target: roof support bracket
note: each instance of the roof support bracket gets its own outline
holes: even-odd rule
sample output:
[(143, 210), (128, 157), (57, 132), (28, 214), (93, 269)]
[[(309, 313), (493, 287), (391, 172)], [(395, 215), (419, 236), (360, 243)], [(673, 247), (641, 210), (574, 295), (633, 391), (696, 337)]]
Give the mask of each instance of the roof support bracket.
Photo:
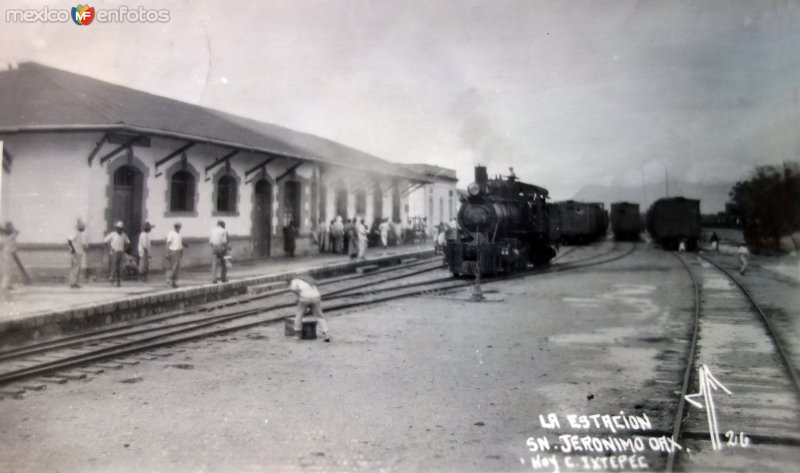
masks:
[(136, 144), (139, 140), (144, 138), (144, 135), (138, 135), (129, 139), (128, 141), (114, 149), (114, 150), (104, 156), (100, 160), (100, 165), (104, 164), (115, 156), (122, 151), (130, 148)]
[(225, 163), (229, 168), (230, 164), (229, 160), (237, 154), (239, 153), (239, 149), (235, 149), (226, 154), (220, 158), (216, 160), (210, 165), (205, 167), (205, 175), (207, 176), (209, 172), (221, 164)]
[(245, 184), (250, 184), (254, 179), (248, 180), (247, 179), (250, 175), (262, 169), (266, 174), (266, 166), (271, 162), (277, 158), (275, 156), (271, 156), (256, 166), (246, 171), (245, 176), (245, 180), (246, 180)]
[(107, 142), (108, 138), (108, 134), (106, 131), (96, 145), (88, 157), (87, 161), (90, 168), (95, 158), (102, 148), (105, 143)]
[[(189, 142), (172, 152), (164, 158), (156, 162), (155, 166), (157, 172), (159, 167), (172, 159), (177, 156), (180, 155), (196, 144), (195, 142)], [(157, 173), (156, 176), (157, 176), (161, 173)]]
[(11, 168), (13, 161), (13, 159), (11, 155), (8, 151), (4, 145), (2, 153), (2, 170), (10, 174), (11, 172)]
[(295, 164), (289, 168), (275, 180), (276, 184), (289, 175), (303, 164), (303, 160)]
[(424, 185), (424, 183), (412, 183), (405, 189), (407, 190), (403, 191), (401, 197), (405, 197), (412, 193)]

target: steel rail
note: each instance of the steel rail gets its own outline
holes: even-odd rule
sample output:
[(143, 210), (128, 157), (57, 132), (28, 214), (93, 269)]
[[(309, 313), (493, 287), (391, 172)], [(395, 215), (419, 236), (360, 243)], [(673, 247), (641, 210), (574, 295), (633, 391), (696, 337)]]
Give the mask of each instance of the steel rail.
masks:
[[(59, 338), (15, 348), (0, 352), (0, 361), (6, 361), (21, 357), (56, 349), (73, 347), (120, 336), (132, 335), (153, 330), (149, 328), (129, 331), (137, 327), (155, 324), (180, 317), (191, 316), (223, 308), (279, 296), (291, 292), (286, 287), (253, 296), (237, 297), (205, 304), (199, 307), (183, 311), (172, 311), (167, 315), (150, 318), (141, 318), (126, 324)], [(330, 284), (368, 277), (389, 272), (400, 271), (424, 264), (431, 264), (430, 257), (422, 261), (418, 261), (402, 265), (385, 268), (369, 273), (349, 275), (322, 280), (318, 284), (318, 286), (325, 286)], [(175, 326), (197, 323), (196, 320), (175, 323)], [(433, 270), (437, 267), (420, 271), (423, 272)], [(157, 327), (156, 331), (165, 327)], [(116, 333), (120, 335), (107, 335)], [(410, 275), (418, 274), (418, 271)]]
[[(265, 307), (257, 307), (232, 314), (228, 314), (212, 321), (195, 321), (195, 327), (180, 329), (147, 338), (127, 342), (35, 365), (0, 375), (0, 384), (5, 384), (34, 376), (47, 374), (66, 369), (119, 357), (189, 341), (215, 336), (246, 329), (285, 318), (285, 313), (280, 314), (253, 322), (189, 335), (179, 336), (208, 327), (265, 312)], [(327, 307), (327, 311), (331, 312), (408, 297), (435, 292), (447, 292), (472, 285), (471, 281), (461, 281), (454, 284), (451, 277), (418, 282), (402, 286), (351, 293), (346, 289), (331, 293), (329, 299), (339, 299), (363, 296), (373, 296), (378, 293), (396, 291), (410, 287), (425, 286), (422, 290), (416, 290), (360, 301), (342, 303)], [(604, 261), (569, 266), (565, 263), (554, 270), (550, 268), (541, 268), (492, 279), (496, 281), (521, 278), (533, 274), (539, 274), (545, 272), (556, 272), (587, 267), (614, 261), (630, 255), (636, 248), (635, 243), (629, 251)], [(266, 308), (267, 312), (274, 312), (295, 306), (294, 302)], [(429, 288), (433, 284), (442, 283), (443, 287)], [(178, 337), (167, 340), (168, 337)]]
[[(688, 273), (693, 286), (694, 298), (693, 325), (691, 342), (689, 348), (689, 353), (683, 379), (678, 407), (673, 425), (672, 440), (676, 445), (681, 432), (686, 401), (685, 398), (688, 392), (691, 375), (694, 369), (694, 361), (696, 353), (697, 343), (699, 331), (700, 299), (700, 292), (698, 283), (691, 269), (684, 259), (673, 251), (672, 253), (681, 263)], [(674, 466), (676, 454), (676, 450), (672, 449), (668, 454), (665, 472), (670, 473), (674, 472)]]
[(746, 287), (727, 270), (711, 259), (702, 255), (697, 255), (702, 259), (712, 265), (718, 270), (727, 276), (742, 292), (759, 315), (761, 320), (764, 324), (770, 337), (773, 341), (778, 351), (788, 375), (791, 379), (798, 394), (800, 394), (800, 379), (790, 357), (778, 336), (778, 332), (773, 323), (771, 322), (753, 296)]

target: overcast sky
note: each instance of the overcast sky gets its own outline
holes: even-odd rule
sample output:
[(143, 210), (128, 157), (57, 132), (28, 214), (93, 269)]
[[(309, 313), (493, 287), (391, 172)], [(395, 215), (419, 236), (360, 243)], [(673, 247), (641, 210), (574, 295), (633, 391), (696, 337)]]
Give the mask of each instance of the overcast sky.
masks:
[[(34, 61), (142, 90), (323, 136), (393, 161), (432, 163), (456, 169), (463, 188), (472, 180), (472, 165), (484, 163), (492, 174), (506, 172), (510, 164), (527, 181), (548, 187), (555, 198), (568, 198), (587, 185), (639, 186), (646, 180), (651, 199), (663, 190), (665, 169), (673, 181), (717, 183), (741, 179), (756, 165), (798, 160), (800, 138), (800, 5), (793, 1), (513, 1), (286, 0), (168, 1), (136, 2), (90, 2), (96, 9), (120, 6), (169, 9), (171, 21), (166, 24), (3, 24), (0, 30), (0, 62)], [(5, 0), (1, 8), (70, 8), (75, 2)]]

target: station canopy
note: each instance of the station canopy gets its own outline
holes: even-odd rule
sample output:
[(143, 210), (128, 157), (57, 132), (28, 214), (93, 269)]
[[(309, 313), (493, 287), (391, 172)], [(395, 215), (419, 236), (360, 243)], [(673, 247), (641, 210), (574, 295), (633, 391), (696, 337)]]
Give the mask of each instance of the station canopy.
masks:
[(267, 123), (260, 122), (118, 85), (96, 79), (31, 62), (0, 72), (0, 133), (58, 132), (79, 131), (118, 131), (182, 139), (193, 142), (210, 144), (245, 151), (250, 151), (335, 165), (407, 179), (413, 182), (428, 182), (430, 178), (405, 167), (330, 140)]

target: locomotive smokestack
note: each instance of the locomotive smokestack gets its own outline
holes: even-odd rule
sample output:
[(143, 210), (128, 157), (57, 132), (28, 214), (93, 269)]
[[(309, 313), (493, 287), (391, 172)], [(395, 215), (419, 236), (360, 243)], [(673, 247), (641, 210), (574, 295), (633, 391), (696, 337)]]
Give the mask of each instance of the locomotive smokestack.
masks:
[(487, 189), (488, 180), (488, 176), (487, 171), (485, 166), (475, 166), (475, 182), (484, 193)]

